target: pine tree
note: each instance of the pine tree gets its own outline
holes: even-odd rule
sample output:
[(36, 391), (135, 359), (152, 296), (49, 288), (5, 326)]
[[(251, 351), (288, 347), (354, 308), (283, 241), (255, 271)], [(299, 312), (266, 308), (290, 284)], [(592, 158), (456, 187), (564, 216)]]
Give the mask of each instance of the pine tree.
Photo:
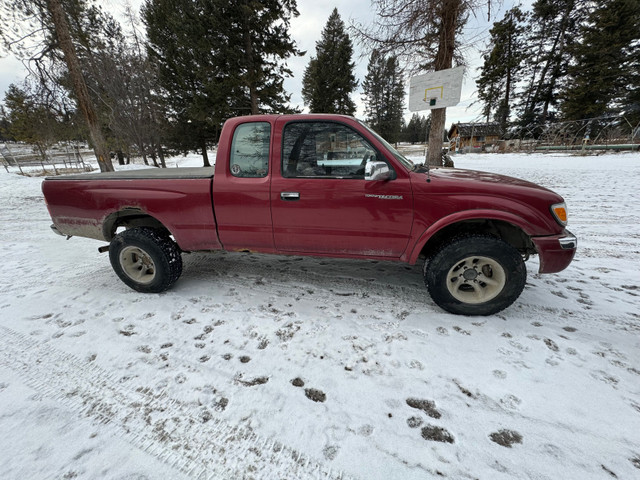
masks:
[(402, 73), (397, 56), (391, 56), (386, 59), (385, 69), (387, 81), (386, 98), (385, 103), (387, 106), (386, 114), (383, 120), (382, 129), (385, 134), (389, 142), (398, 142), (402, 126), (404, 109), (405, 95), (403, 72)]
[[(631, 128), (635, 133), (635, 138), (640, 140), (640, 42), (635, 41), (629, 57), (629, 65), (627, 79), (627, 94), (624, 100), (622, 111)], [(637, 32), (640, 27), (638, 27)]]
[(0, 142), (15, 141), (15, 138), (10, 134), (11, 123), (8, 117), (8, 114), (4, 106), (0, 105)]
[(402, 126), (405, 95), (402, 74), (399, 66), (397, 57), (393, 56), (386, 57), (380, 54), (379, 50), (374, 50), (371, 55), (368, 67), (368, 72), (363, 83), (365, 110), (368, 124), (389, 142), (398, 142)]
[(299, 54), (288, 32), (291, 17), (298, 15), (295, 0), (206, 0), (195, 2), (188, 0), (147, 0), (142, 9), (143, 18), (147, 28), (150, 58), (158, 64), (160, 83), (164, 91), (164, 98), (169, 111), (173, 143), (183, 151), (198, 149), (202, 151), (205, 165), (209, 164), (206, 152), (207, 145), (215, 141), (223, 121), (230, 116), (254, 113), (288, 111), (286, 104), (288, 98), (283, 87), (283, 78), (292, 74), (283, 62), (290, 56)]
[(367, 74), (362, 84), (363, 88), (366, 120), (370, 127), (374, 129), (384, 137), (380, 131), (380, 127), (383, 122), (384, 113), (385, 89), (385, 57), (375, 48), (371, 54), (368, 66)]
[(430, 116), (426, 118), (414, 112), (411, 118), (405, 129), (403, 134), (404, 140), (413, 144), (416, 143), (422, 143), (426, 141), (430, 126)]
[(502, 131), (506, 131), (514, 97), (516, 84), (520, 79), (525, 55), (524, 32), (524, 25), (525, 15), (518, 6), (506, 12), (504, 19), (495, 23), (490, 31), (490, 43), (491, 47), (484, 55), (484, 63), (480, 70), (480, 74), (476, 81), (478, 89), (478, 97), (483, 105), (483, 114), (488, 120), (496, 120), (500, 124)]
[(47, 151), (56, 143), (64, 139), (64, 128), (57, 113), (51, 106), (46, 104), (46, 99), (42, 98), (42, 92), (36, 92), (26, 81), (22, 88), (12, 83), (5, 94), (4, 101), (6, 109), (5, 113), (8, 126), (8, 134), (16, 140), (35, 146), (42, 162), (46, 161)]
[[(231, 31), (229, 45), (242, 45), (241, 54), (237, 56), (236, 67), (240, 73), (239, 80), (244, 91), (242, 96), (249, 99), (250, 113), (255, 114), (268, 112), (285, 113), (291, 111), (287, 105), (291, 96), (285, 93), (283, 85), (284, 77), (293, 75), (283, 62), (291, 56), (301, 55), (290, 35), (289, 30), (291, 17), (299, 16), (295, 0), (239, 0), (226, 2), (231, 5), (230, 13), (241, 26), (241, 36), (233, 37)], [(236, 50), (230, 50), (227, 54), (233, 56)]]
[(526, 67), (522, 74), (525, 84), (518, 107), (519, 124), (536, 134), (544, 124), (557, 118), (556, 112), (559, 94), (566, 77), (570, 46), (578, 37), (578, 28), (585, 15), (585, 6), (589, 0), (535, 0), (527, 28), (531, 32), (527, 41), (529, 54), (525, 61)]
[(316, 113), (331, 113), (351, 115), (355, 114), (356, 106), (350, 96), (358, 84), (354, 74), (355, 62), (352, 61), (353, 51), (353, 45), (346, 31), (345, 26), (336, 8), (334, 8), (322, 32), (321, 40), (316, 43), (316, 56), (312, 57), (304, 73), (302, 94), (305, 105), (309, 106), (310, 111)]
[(637, 79), (637, 55), (640, 48), (640, 3), (636, 0), (605, 0), (594, 5), (586, 21), (580, 28), (580, 41), (574, 44), (570, 50), (574, 58), (568, 69), (569, 80), (562, 96), (561, 110), (565, 119), (572, 120), (598, 117), (608, 113), (619, 113), (623, 111), (629, 97), (628, 92), (640, 88), (636, 82), (635, 89), (631, 86)]
[(167, 138), (173, 146), (185, 152), (200, 149), (205, 166), (210, 165), (207, 154), (207, 143), (215, 139), (217, 125), (222, 121), (223, 112), (219, 111), (218, 104), (224, 104), (222, 88), (216, 89), (216, 81), (221, 78), (220, 69), (216, 61), (214, 48), (224, 40), (217, 32), (219, 27), (213, 5), (203, 2), (155, 0), (148, 0), (142, 7), (141, 16), (147, 28), (149, 58), (157, 65), (160, 85), (169, 123), (172, 127)]

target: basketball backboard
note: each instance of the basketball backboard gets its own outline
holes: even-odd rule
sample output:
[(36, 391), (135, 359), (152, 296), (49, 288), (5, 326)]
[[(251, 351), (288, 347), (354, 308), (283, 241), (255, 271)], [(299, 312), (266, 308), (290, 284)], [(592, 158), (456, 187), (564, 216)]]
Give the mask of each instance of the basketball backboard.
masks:
[(455, 106), (460, 102), (464, 67), (457, 67), (450, 69), (442, 70), (413, 77), (410, 79), (409, 102), (409, 110), (413, 112)]

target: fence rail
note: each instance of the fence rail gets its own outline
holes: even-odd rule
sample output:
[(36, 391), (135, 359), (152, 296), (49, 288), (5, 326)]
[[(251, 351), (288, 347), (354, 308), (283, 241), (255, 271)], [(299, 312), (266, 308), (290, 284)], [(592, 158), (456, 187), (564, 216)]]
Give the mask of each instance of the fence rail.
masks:
[(8, 173), (13, 169), (17, 169), (22, 175), (54, 174), (88, 171), (95, 169), (88, 163), (82, 158), (92, 151), (86, 149), (82, 149), (76, 144), (62, 144), (41, 153), (34, 146), (23, 144), (6, 144), (0, 144), (0, 163)]
[(634, 125), (624, 116), (608, 115), (589, 119), (551, 123), (547, 125), (522, 127), (510, 132), (507, 139), (503, 141), (505, 150), (544, 151), (553, 151), (564, 150), (577, 151), (610, 150), (614, 151), (635, 150), (640, 150), (640, 123)]

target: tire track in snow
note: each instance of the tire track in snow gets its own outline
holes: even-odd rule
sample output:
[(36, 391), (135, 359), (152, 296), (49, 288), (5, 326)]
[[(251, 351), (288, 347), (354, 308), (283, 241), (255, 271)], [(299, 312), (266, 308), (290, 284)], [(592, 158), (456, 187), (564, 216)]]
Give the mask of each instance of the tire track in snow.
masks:
[(219, 419), (211, 419), (204, 422), (188, 407), (162, 393), (157, 393), (142, 386), (134, 390), (125, 388), (115, 377), (96, 365), (84, 362), (73, 356), (32, 340), (27, 337), (4, 326), (0, 326), (0, 363), (21, 375), (25, 382), (41, 396), (58, 401), (77, 413), (104, 425), (126, 441), (158, 459), (170, 467), (196, 479), (244, 478), (261, 479), (286, 478), (304, 479), (308, 478), (346, 480), (350, 478), (341, 472), (335, 472), (311, 458), (273, 439), (263, 438), (246, 428), (231, 425)]

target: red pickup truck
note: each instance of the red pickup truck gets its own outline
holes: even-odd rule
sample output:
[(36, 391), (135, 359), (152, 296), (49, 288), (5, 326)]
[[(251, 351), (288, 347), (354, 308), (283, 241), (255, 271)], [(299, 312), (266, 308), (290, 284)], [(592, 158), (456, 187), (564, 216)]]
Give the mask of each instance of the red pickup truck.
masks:
[(519, 179), (481, 172), (442, 168), (429, 170), (406, 159), (375, 132), (354, 118), (336, 115), (264, 115), (232, 118), (223, 125), (215, 168), (145, 169), (46, 178), (42, 187), (55, 232), (68, 236), (82, 236), (110, 242), (108, 249), (112, 267), (125, 284), (141, 292), (162, 292), (173, 285), (182, 273), (181, 252), (219, 250), (401, 261), (413, 264), (424, 258), (424, 279), (432, 299), (448, 312), (470, 315), (492, 315), (513, 303), (523, 290), (526, 278), (525, 260), (532, 254), (540, 255), (540, 273), (560, 272), (572, 261), (577, 245), (576, 237), (566, 230), (567, 212), (564, 200), (552, 191)]

